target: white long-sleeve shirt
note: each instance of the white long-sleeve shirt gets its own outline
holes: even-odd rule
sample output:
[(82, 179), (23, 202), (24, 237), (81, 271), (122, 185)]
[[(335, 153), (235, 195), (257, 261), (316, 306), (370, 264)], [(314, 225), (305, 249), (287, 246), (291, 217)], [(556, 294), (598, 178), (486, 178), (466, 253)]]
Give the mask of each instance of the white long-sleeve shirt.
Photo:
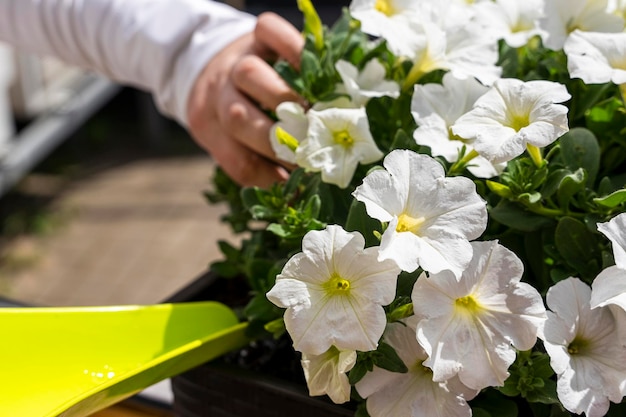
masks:
[(212, 56), (229, 43), (253, 29), (256, 18), (223, 4), (207, 0), (0, 0), (0, 41), (8, 42), (23, 51), (54, 56), (69, 63), (97, 71), (118, 82), (151, 91), (161, 112), (176, 118), (181, 124), (186, 125), (186, 113), (187, 99), (196, 77)]

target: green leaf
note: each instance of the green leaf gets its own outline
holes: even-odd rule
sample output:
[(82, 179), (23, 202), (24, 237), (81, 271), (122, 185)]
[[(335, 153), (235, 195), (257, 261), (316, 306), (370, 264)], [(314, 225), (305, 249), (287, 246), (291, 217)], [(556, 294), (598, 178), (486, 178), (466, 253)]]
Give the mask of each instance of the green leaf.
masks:
[(303, 210), (303, 214), (306, 218), (315, 219), (319, 216), (321, 207), (321, 199), (319, 195), (315, 194), (310, 196)]
[(587, 172), (587, 184), (590, 185), (594, 183), (600, 166), (600, 155), (601, 153), (597, 138), (590, 130), (582, 128), (574, 128), (564, 135), (559, 140), (561, 148), (561, 156), (566, 166), (572, 171), (576, 171), (581, 168)]
[(626, 189), (621, 189), (603, 197), (595, 198), (593, 200), (595, 203), (608, 208), (614, 208), (623, 203), (626, 202)]
[(301, 52), (301, 72), (302, 76), (305, 81), (307, 87), (310, 88), (321, 71), (321, 69), (318, 56), (314, 53), (306, 49)]
[(227, 261), (216, 261), (211, 264), (210, 269), (216, 274), (221, 277), (227, 278), (231, 278), (236, 276), (241, 273), (241, 269), (235, 264), (231, 262)]
[(530, 205), (538, 204), (542, 200), (542, 196), (541, 193), (537, 192), (529, 192), (527, 193), (523, 193), (519, 195), (518, 194), (518, 199), (525, 204)]
[(362, 360), (356, 362), (355, 366), (349, 371), (348, 378), (351, 385), (354, 385), (364, 377), (368, 371), (370, 371), (374, 368), (371, 368), (372, 364), (369, 360)]
[(257, 190), (253, 187), (246, 187), (241, 190), (241, 195), (242, 201), (244, 205), (247, 209), (250, 209), (256, 205), (260, 205), (260, 201), (257, 195)]
[(549, 174), (543, 186), (541, 191), (543, 198), (547, 199), (556, 193), (562, 181), (566, 176), (571, 174), (571, 171), (568, 169), (556, 169)]
[(286, 331), (285, 323), (282, 317), (265, 324), (264, 327), (265, 330), (273, 335), (274, 339), (279, 339)]
[(304, 90), (304, 86), (301, 77), (300, 73), (293, 68), (287, 61), (283, 60), (279, 60), (274, 64), (274, 68), (276, 71), (297, 93), (302, 94)]
[(574, 268), (581, 274), (581, 278), (589, 280), (594, 277), (597, 272), (599, 272), (600, 266), (596, 258), (597, 257), (599, 248), (597, 235), (590, 232), (585, 224), (571, 217), (563, 217), (558, 224), (555, 233), (555, 244), (558, 251), (568, 265)]
[(545, 385), (535, 390), (528, 393), (526, 398), (529, 402), (533, 403), (554, 404), (558, 404), (559, 402), (557, 391), (557, 386), (555, 381), (550, 379), (543, 380)]
[(290, 229), (286, 226), (281, 224), (275, 223), (271, 223), (273, 224), (268, 225), (266, 230), (282, 238), (287, 238), (289, 237), (291, 233)]
[(269, 322), (281, 317), (279, 310), (268, 300), (264, 293), (256, 293), (252, 299), (244, 309), (244, 313), (249, 321), (261, 321), (265, 323)]
[(520, 231), (529, 232), (538, 230), (551, 224), (552, 220), (548, 218), (532, 213), (526, 210), (521, 206), (519, 204), (507, 201), (503, 201), (496, 206), (490, 209), (489, 213), (492, 218), (504, 225)]
[(250, 212), (255, 220), (270, 219), (274, 218), (279, 214), (271, 208), (261, 205), (256, 205), (250, 208)]
[(570, 201), (575, 194), (581, 191), (585, 188), (586, 172), (583, 168), (579, 168), (574, 172), (562, 178), (557, 190), (557, 197), (559, 202), (559, 206), (565, 210), (567, 210), (570, 204)]
[(296, 192), (296, 191), (301, 184), (302, 183), (305, 172), (303, 168), (298, 168), (291, 172), (289, 177), (283, 188), (283, 195), (288, 196)]
[(382, 226), (379, 220), (371, 218), (367, 213), (365, 208), (365, 204), (355, 199), (353, 200), (349, 210), (345, 226), (346, 231), (359, 231), (365, 238), (367, 247), (373, 246), (379, 244), (379, 242), (374, 233), (376, 231), (382, 232)]
[(366, 404), (365, 402), (361, 402), (357, 407), (357, 408), (355, 412), (354, 417), (371, 417), (366, 408)]
[(376, 352), (377, 353), (374, 357), (374, 364), (380, 368), (393, 372), (404, 373), (408, 372), (408, 369), (402, 360), (398, 355), (393, 347), (387, 344), (388, 343), (380, 342), (378, 348)]

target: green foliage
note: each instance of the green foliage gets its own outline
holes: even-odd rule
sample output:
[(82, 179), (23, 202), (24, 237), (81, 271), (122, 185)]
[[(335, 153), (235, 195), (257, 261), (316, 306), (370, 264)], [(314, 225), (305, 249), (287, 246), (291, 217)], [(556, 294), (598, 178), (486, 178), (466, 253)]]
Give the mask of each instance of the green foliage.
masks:
[(356, 364), (349, 373), (348, 377), (351, 384), (353, 385), (359, 381), (367, 372), (371, 372), (375, 366), (379, 368), (387, 370), (391, 372), (405, 373), (409, 370), (391, 346), (384, 342), (380, 342), (378, 347), (376, 350), (368, 352), (359, 352)]
[(497, 390), (488, 389), (480, 393), (475, 399), (470, 402), (472, 408), (473, 416), (486, 417), (518, 417), (518, 408), (515, 402), (502, 395)]
[(506, 396), (513, 397), (520, 396), (530, 402), (535, 403), (554, 404), (558, 403), (556, 392), (556, 384), (553, 378), (554, 373), (549, 363), (549, 357), (544, 353), (528, 351), (518, 352), (516, 360), (509, 369), (510, 375), (505, 382), (503, 386), (497, 389)]

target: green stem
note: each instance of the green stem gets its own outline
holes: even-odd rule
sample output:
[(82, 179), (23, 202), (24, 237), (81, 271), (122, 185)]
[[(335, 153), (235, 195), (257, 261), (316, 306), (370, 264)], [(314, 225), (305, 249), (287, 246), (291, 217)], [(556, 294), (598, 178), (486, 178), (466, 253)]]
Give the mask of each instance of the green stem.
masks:
[(415, 61), (413, 65), (402, 86), (402, 91), (407, 91), (413, 87), (425, 73), (422, 69), (422, 65), (419, 61)]
[(345, 37), (340, 46), (339, 52), (336, 56), (343, 57), (348, 45), (349, 45), (351, 37), (360, 26), (359, 22), (355, 20), (352, 20), (349, 25), (349, 29), (348, 32)]
[(622, 101), (626, 106), (626, 83), (624, 83), (619, 85), (619, 89)]
[(453, 175), (462, 172), (469, 163), (470, 161), (479, 156), (478, 152), (472, 149), (470, 152), (465, 155), (459, 160), (454, 163), (448, 171), (448, 175)]
[(586, 215), (583, 213), (578, 213), (566, 212), (562, 210), (556, 209), (551, 209), (541, 205), (528, 205), (524, 204), (525, 207), (530, 211), (536, 214), (546, 217), (552, 217), (569, 216), (578, 218), (582, 218)]

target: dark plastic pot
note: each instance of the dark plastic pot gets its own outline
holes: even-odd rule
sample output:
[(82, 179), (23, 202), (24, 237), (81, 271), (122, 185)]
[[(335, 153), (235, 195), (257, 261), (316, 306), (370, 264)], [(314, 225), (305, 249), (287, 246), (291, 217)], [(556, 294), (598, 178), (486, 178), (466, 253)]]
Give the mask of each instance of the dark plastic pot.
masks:
[[(280, 342), (260, 342), (251, 347), (195, 368), (172, 379), (172, 388), (174, 396), (174, 412), (177, 417), (283, 417), (287, 416), (310, 417), (347, 417), (354, 416), (354, 409), (349, 406), (333, 404), (327, 397), (310, 397), (305, 386), (299, 361), (288, 340)], [(205, 300), (217, 300), (232, 306), (245, 305), (246, 294), (240, 291), (246, 286), (236, 280), (220, 279), (212, 273), (206, 273), (167, 301), (174, 302)]]

